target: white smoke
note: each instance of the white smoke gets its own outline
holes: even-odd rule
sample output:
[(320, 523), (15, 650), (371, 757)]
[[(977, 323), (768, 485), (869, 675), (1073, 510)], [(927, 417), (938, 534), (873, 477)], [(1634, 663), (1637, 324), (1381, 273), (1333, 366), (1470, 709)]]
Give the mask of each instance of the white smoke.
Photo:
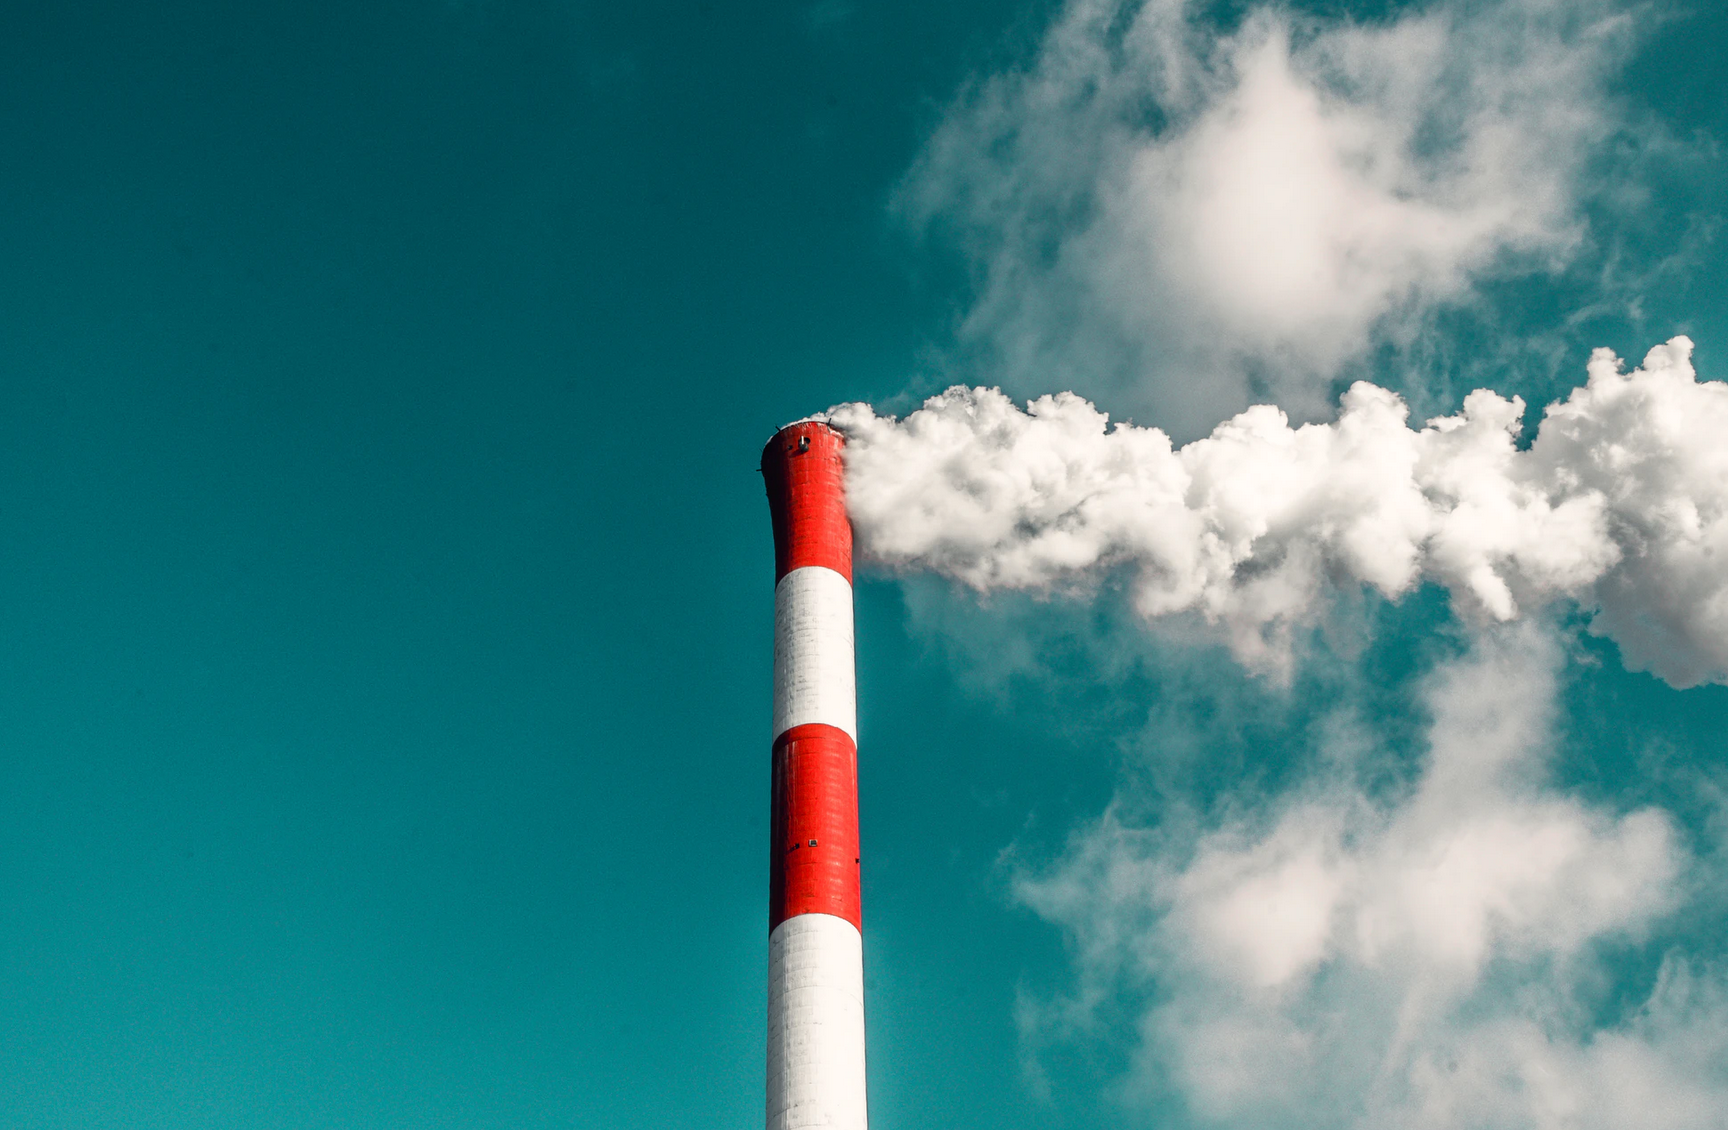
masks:
[(1152, 406), (1183, 435), (1249, 403), (1251, 379), (1302, 419), (1320, 411), (1337, 370), (1389, 336), (1407, 338), (1439, 309), (1469, 301), (1481, 280), (1559, 270), (1590, 244), (1585, 205), (1636, 179), (1595, 167), (1627, 124), (1607, 89), (1638, 28), (1616, 0), (1517, 0), (1421, 6), (1380, 22), (1304, 21), (1280, 6), (1252, 9), (1230, 35), (1219, 36), (1186, 0), (1070, 0), (1029, 67), (1000, 74), (965, 91), (935, 133), (901, 194), (914, 222), (953, 233), (977, 263), (981, 292), (961, 331), (996, 380), (1014, 389), (1083, 382)]
[[(1371, 722), (1349, 718), (1315, 750), (1323, 764), (1274, 796), (1224, 783), (1221, 800), (1167, 766), (1184, 752), (1159, 713), (1146, 732), (1159, 757), (1053, 865), (1020, 873), (1016, 894), (1069, 941), (1078, 981), (1072, 996), (1022, 1002), (1029, 1052), (1130, 1016), (1135, 1050), (1123, 1090), (1164, 1126), (1563, 1130), (1718, 1130), (1728, 1107), (1728, 969), (1672, 951), (1651, 983), (1621, 959), (1667, 929), (1711, 862), (1680, 821), (1655, 808), (1580, 800), (1554, 780), (1562, 646), (1544, 609), (1570, 603), (1625, 659), (1681, 688), (1728, 677), (1728, 386), (1696, 379), (1685, 337), (1656, 348), (1630, 373), (1606, 350), (1591, 357), (1587, 383), (1525, 426), (1525, 402), (1481, 389), (1456, 414), (1421, 422), (1394, 391), (1358, 382), (1325, 424), (1342, 381), (1387, 357), (1419, 408), (1453, 403), (1421, 358), (1450, 348), (1442, 328), (1538, 316), (1481, 301), (1491, 283), (1521, 277), (1583, 283), (1597, 315), (1645, 298), (1607, 269), (1616, 226), (1650, 211), (1639, 163), (1667, 142), (1609, 92), (1653, 10), (1620, 0), (1418, 0), (1372, 20), (1303, 17), (1297, 4), (1204, 6), (1188, 0), (1068, 0), (1030, 62), (967, 86), (946, 113), (898, 196), (913, 225), (957, 241), (978, 283), (952, 358), (1014, 393), (1065, 386), (1158, 418), (1167, 430), (1118, 424), (1074, 392), (1019, 402), (999, 389), (954, 387), (898, 420), (853, 403), (829, 414), (846, 433), (849, 503), (862, 556), (895, 570), (934, 572), (977, 590), (1063, 594), (1122, 584), (1145, 619), (1212, 626), (1250, 669), (1289, 678), (1304, 629), (1365, 588), (1389, 598), (1440, 585), (1470, 629), (1471, 653), (1428, 678), (1415, 705), (1430, 719), (1420, 771), (1389, 788)], [(1515, 330), (1477, 339), (1465, 369), (1494, 370), (1500, 355), (1547, 353)]]
[(1072, 997), (1026, 1004), (1023, 1017), (1034, 1045), (1052, 1024), (1074, 1030), (1105, 999), (1131, 1003), (1139, 1044), (1126, 1089), (1158, 1104), (1161, 1125), (1188, 1125), (1153, 1095), (1173, 1089), (1194, 1124), (1229, 1127), (1566, 1128), (1570, 1130), (1703, 1130), (1720, 1127), (1728, 1104), (1728, 979), (1671, 953), (1651, 987), (1623, 1008), (1603, 1007), (1606, 948), (1638, 943), (1683, 902), (1693, 860), (1669, 817), (1650, 807), (1618, 812), (1564, 795), (1550, 780), (1560, 647), (1544, 626), (1530, 622), (1485, 630), (1470, 654), (1431, 675), (1421, 698), (1431, 720), (1424, 768), (1409, 790), (1387, 799), (1358, 783), (1371, 750), (1334, 750), (1330, 768), (1279, 801), (1196, 833), (1177, 820), (1161, 826), (1112, 813), (1074, 838), (1064, 859), (1018, 882), (1021, 900), (1069, 935), (1080, 981)]
[(1519, 449), (1524, 403), (1480, 389), (1466, 398), (1461, 412), (1412, 428), (1399, 396), (1364, 382), (1349, 389), (1336, 422), (1293, 427), (1279, 407), (1254, 406), (1184, 447), (1157, 429), (1117, 424), (1072, 392), (1041, 397), (1021, 408), (997, 389), (951, 388), (900, 420), (859, 404), (837, 406), (828, 417), (846, 433), (849, 505), (862, 554), (891, 568), (931, 570), (977, 589), (1063, 590), (1092, 585), (1107, 573), (1125, 576), (1143, 617), (1193, 612), (1223, 627), (1238, 658), (1262, 671), (1287, 671), (1293, 629), (1314, 621), (1337, 585), (1366, 585), (1392, 598), (1428, 581), (1445, 587), (1466, 617), (1504, 622), (1556, 598), (1576, 601), (1593, 614), (1592, 629), (1617, 641), (1628, 666), (1651, 671), (1678, 687), (1728, 679), (1728, 387), (1696, 379), (1687, 338), (1658, 346), (1629, 374), (1606, 349), (1592, 355), (1587, 384), (1546, 409), (1532, 444)]

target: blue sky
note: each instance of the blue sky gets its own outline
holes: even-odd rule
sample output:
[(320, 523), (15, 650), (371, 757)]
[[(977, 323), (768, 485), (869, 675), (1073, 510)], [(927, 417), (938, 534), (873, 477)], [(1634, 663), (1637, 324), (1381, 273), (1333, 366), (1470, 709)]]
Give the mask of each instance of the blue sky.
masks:
[[(1480, 384), (1543, 406), (1580, 384), (1595, 346), (1627, 359), (1684, 332), (1701, 380), (1723, 379), (1723, 16), (1711, 9), (1466, 5), (1197, 5), (1175, 22), (1117, 6), (714, 3), (55, 6), (9, 12), (0, 45), (5, 413), (0, 413), (0, 718), (0, 1110), (32, 1127), (702, 1127), (755, 1125), (762, 1106), (771, 549), (755, 456), (774, 426), (845, 401), (903, 414), (949, 383), (1000, 385), (1019, 397), (1069, 389), (1186, 442), (1257, 399), (1324, 421), (1348, 381), (1368, 378), (1438, 416)], [(1591, 1073), (1676, 1096), (1721, 1094), (1724, 689), (1717, 676), (1687, 690), (1629, 669), (1575, 592), (1500, 630), (1481, 627), (1432, 582), (1393, 598), (1343, 584), (1295, 627), (1287, 675), (1240, 663), (1205, 617), (1145, 623), (1122, 576), (981, 596), (936, 575), (879, 568), (859, 576), (859, 678), (871, 1108), (876, 1127), (1345, 1126), (1394, 1112), (1414, 1124), (1538, 1125), (1528, 1095), (1591, 1110)], [(1445, 812), (1570, 813), (1597, 854), (1495, 911), (1468, 977), (1373, 960), (1337, 940), (1261, 998), (1191, 964), (1198, 938), (1229, 941), (1230, 882), (1316, 829), (1387, 845), (1462, 731), (1517, 780)], [(1373, 171), (1332, 248), (1370, 281), (1311, 294), (1299, 319), (1257, 255), (1176, 255), (1170, 232), (1213, 232), (1203, 155), (1230, 150), (1246, 78), (1261, 76), (1276, 107), (1318, 88), (1354, 137), (1340, 168)], [(1277, 1024), (1324, 1053), (1271, 1099), (1195, 1068), (1181, 1040), (1229, 1019), (1247, 1049)], [(1354, 223), (1367, 199), (1479, 218), (1430, 245)], [(1384, 1071), (1337, 1030), (1373, 1031), (1417, 986), (1438, 1000)], [(1630, 874), (1654, 893), (1576, 918), (1521, 911)], [(1316, 874), (1392, 874), (1389, 853), (1320, 846)], [(1535, 1066), (1510, 1089), (1470, 1068), (1473, 1045)], [(1362, 1087), (1363, 1075), (1408, 1080), (1450, 1062), (1428, 1091)], [(1493, 136), (1520, 144), (1474, 167), (1459, 146)], [(1639, 1110), (1651, 1126), (1698, 1125), (1676, 1101)], [(1392, 38), (1362, 46), (1340, 30), (1353, 19)], [(1624, 1077), (1591, 1066), (1603, 1048), (1626, 1052)]]

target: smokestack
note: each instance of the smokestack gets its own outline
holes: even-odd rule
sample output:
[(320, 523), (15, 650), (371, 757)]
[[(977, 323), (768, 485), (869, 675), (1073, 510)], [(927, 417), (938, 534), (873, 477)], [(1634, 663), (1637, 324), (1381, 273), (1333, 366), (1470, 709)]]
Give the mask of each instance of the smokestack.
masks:
[(761, 464), (771, 508), (776, 552), (776, 580), (769, 921), (770, 933), (766, 1126), (770, 1130), (816, 1127), (862, 1130), (867, 1126), (856, 763), (856, 725), (851, 572), (852, 536), (845, 506), (841, 434), (823, 423), (807, 422), (786, 426), (766, 445)]

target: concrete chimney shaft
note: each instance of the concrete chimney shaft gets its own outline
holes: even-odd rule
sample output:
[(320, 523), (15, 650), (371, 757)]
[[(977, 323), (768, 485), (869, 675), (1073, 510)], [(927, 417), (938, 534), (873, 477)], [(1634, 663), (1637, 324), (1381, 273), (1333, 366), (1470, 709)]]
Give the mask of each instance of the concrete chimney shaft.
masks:
[(769, 925), (770, 934), (766, 1125), (769, 1130), (799, 1130), (809, 1127), (867, 1130), (857, 790), (851, 531), (845, 508), (841, 434), (823, 423), (806, 422), (785, 427), (766, 445), (761, 464), (770, 504), (776, 551), (776, 578)]

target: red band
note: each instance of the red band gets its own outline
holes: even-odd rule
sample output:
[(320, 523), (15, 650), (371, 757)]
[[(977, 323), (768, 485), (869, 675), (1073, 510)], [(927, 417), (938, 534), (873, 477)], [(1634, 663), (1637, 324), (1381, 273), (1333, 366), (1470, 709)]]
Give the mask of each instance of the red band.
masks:
[(829, 568), (852, 580), (852, 532), (846, 513), (842, 453), (845, 437), (826, 424), (814, 421), (790, 425), (778, 432), (763, 450), (761, 465), (771, 509), (776, 550), (776, 581), (795, 568), (813, 565)]
[(855, 743), (842, 729), (822, 724), (805, 724), (790, 728), (774, 743), (771, 843), (770, 931), (785, 919), (807, 913), (823, 913), (843, 918), (861, 929), (861, 909)]

